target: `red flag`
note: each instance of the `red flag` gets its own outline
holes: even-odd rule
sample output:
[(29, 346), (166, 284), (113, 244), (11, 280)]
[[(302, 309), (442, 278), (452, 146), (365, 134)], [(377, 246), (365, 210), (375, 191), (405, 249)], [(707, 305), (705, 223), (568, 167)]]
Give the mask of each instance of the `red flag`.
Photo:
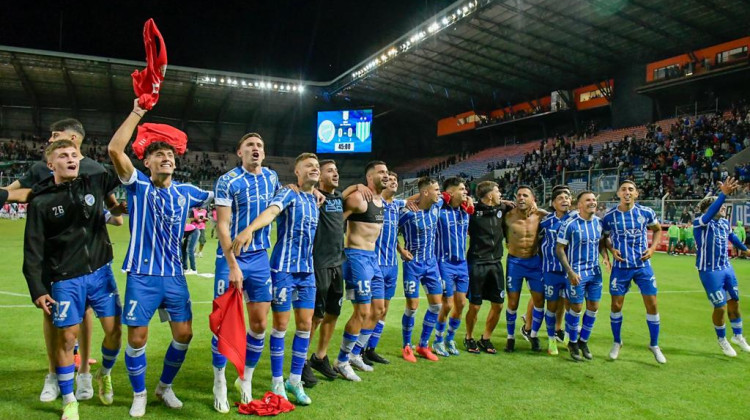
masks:
[(154, 142), (164, 142), (174, 147), (177, 154), (180, 155), (184, 154), (187, 149), (187, 134), (176, 128), (166, 124), (148, 123), (139, 125), (135, 141), (132, 146), (135, 155), (142, 160), (146, 147)]
[(213, 300), (213, 310), (209, 317), (210, 328), (218, 340), (218, 351), (225, 356), (236, 368), (241, 379), (244, 379), (244, 374), (246, 350), (246, 333), (244, 315), (244, 304), (242, 292), (232, 286), (222, 295)]
[(292, 411), (296, 408), (293, 404), (283, 397), (268, 391), (261, 400), (253, 400), (249, 403), (245, 404), (235, 403), (240, 414), (264, 416), (274, 416), (283, 413)]
[[(145, 69), (141, 71), (136, 69), (131, 75), (133, 80), (133, 85), (135, 93), (138, 98), (138, 105), (142, 108), (150, 111), (158, 101), (160, 86), (165, 76), (167, 65), (167, 52), (164, 40), (153, 19), (149, 19), (145, 24), (143, 34), (147, 65)], [(158, 49), (155, 39), (158, 39)]]

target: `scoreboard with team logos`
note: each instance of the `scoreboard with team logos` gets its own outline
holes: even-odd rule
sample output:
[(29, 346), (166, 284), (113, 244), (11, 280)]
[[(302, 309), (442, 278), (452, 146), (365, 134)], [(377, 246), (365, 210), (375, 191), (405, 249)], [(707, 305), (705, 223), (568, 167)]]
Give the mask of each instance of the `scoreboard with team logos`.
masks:
[(355, 109), (353, 110), (319, 111), (317, 123), (317, 142), (316, 153), (370, 153), (372, 149), (372, 134), (371, 130), (373, 113), (371, 109)]

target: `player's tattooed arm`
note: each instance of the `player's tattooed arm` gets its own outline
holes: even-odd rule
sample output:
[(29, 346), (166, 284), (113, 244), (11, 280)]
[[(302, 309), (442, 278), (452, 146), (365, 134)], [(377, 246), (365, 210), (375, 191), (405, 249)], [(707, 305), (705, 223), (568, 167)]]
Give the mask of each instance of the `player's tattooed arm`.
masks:
[(246, 251), (253, 239), (254, 232), (262, 228), (271, 224), (276, 217), (280, 214), (282, 209), (276, 205), (271, 204), (251, 222), (251, 224), (238, 234), (232, 243), (232, 250), (235, 256), (239, 256), (243, 251)]
[(577, 286), (581, 281), (581, 277), (576, 273), (572, 269), (568, 261), (566, 253), (566, 245), (561, 243), (557, 243), (555, 250), (556, 255), (564, 269), (567, 274), (567, 276), (573, 286)]

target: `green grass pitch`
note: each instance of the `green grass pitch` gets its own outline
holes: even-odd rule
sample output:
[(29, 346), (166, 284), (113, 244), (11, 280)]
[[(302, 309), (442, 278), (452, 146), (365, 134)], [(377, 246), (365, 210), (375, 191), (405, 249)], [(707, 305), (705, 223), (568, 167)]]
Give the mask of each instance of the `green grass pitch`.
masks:
[[(653, 263), (658, 282), (662, 330), (660, 344), (669, 363), (659, 366), (647, 348), (648, 336), (643, 305), (636, 288), (625, 300), (623, 332), (624, 348), (615, 363), (606, 359), (612, 341), (609, 323), (609, 296), (605, 293), (590, 345), (595, 359), (584, 364), (570, 361), (565, 350), (556, 358), (543, 353), (531, 354), (528, 343), (520, 339), (515, 354), (473, 355), (464, 353), (432, 363), (422, 359), (415, 365), (400, 360), (400, 322), (404, 303), (400, 289), (393, 300), (379, 351), (393, 362), (387, 366), (378, 365), (373, 373), (362, 373), (362, 383), (323, 380), (308, 392), (314, 403), (283, 416), (287, 418), (356, 418), (368, 419), (391, 418), (611, 418), (618, 416), (629, 418), (740, 418), (748, 416), (750, 353), (740, 353), (734, 360), (721, 355), (710, 320), (711, 307), (700, 284), (692, 257), (656, 254)], [(40, 311), (31, 305), (22, 273), (23, 221), (0, 220), (0, 359), (0, 418), (54, 419), (60, 416), (60, 401), (44, 403), (37, 401), (47, 366), (42, 336)], [(149, 342), (147, 384), (150, 393), (146, 419), (239, 418), (236, 412), (224, 416), (213, 411), (211, 356), (208, 317), (211, 307), (213, 279), (196, 276), (187, 277), (193, 302), (194, 337), (186, 360), (174, 384), (176, 393), (186, 405), (179, 411), (170, 410), (156, 402), (152, 394), (161, 370), (163, 357), (171, 338), (168, 326), (152, 320)], [(132, 396), (121, 352), (113, 371), (115, 401), (112, 407), (103, 407), (96, 398), (80, 404), (81, 418), (127, 419)], [(119, 269), (127, 248), (128, 227), (110, 228), (115, 254), (115, 272), (122, 297), (125, 289), (125, 276)], [(257, 399), (270, 387), (269, 358), (267, 348), (255, 373), (254, 394)], [(750, 285), (745, 284), (750, 275), (750, 261), (733, 261), (744, 302), (750, 301)], [(213, 273), (216, 239), (208, 241), (202, 258), (197, 260), (199, 273)], [(342, 327), (352, 310), (346, 303), (329, 353), (335, 357), (340, 341)], [(505, 345), (505, 324), (503, 315), (493, 338), (498, 349)], [(95, 328), (93, 357), (100, 360), (101, 331)], [(418, 339), (426, 303), (423, 298), (414, 335)], [(288, 331), (285, 372), (288, 376), (292, 330)], [(477, 328), (481, 332), (487, 310), (483, 307)], [(231, 384), (237, 375), (230, 367), (227, 380)], [(230, 401), (238, 399), (237, 393), (230, 387)], [(524, 309), (529, 295), (524, 295), (520, 306)], [(457, 335), (460, 341), (464, 331), (463, 325)]]

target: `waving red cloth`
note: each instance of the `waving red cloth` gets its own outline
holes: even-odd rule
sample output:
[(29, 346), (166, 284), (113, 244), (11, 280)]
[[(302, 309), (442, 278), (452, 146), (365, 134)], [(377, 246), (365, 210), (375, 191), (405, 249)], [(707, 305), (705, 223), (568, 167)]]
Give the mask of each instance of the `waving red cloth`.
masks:
[[(460, 208), (461, 208), (468, 213), (466, 214), (472, 215), (474, 212), (474, 206), (468, 206), (467, 202), (463, 202), (460, 204)], [(450, 203), (452, 196), (448, 193), (444, 191), (443, 193), (442, 191), (442, 197), (445, 203)]]
[(283, 413), (293, 411), (296, 407), (286, 399), (269, 391), (265, 394), (261, 400), (254, 400), (247, 404), (236, 403), (236, 405), (240, 414), (264, 416), (274, 416)]
[(244, 374), (246, 350), (246, 333), (244, 315), (244, 304), (242, 292), (232, 286), (222, 295), (213, 300), (213, 310), (209, 317), (210, 328), (218, 340), (218, 351), (225, 356), (236, 368), (241, 379), (244, 379)]
[[(142, 108), (150, 111), (158, 101), (160, 86), (165, 76), (167, 65), (167, 52), (164, 40), (153, 19), (149, 19), (144, 26), (143, 36), (146, 53), (146, 67), (143, 71), (136, 70), (131, 74), (135, 93), (138, 98), (138, 105)], [(155, 39), (158, 39), (158, 49)]]
[(148, 145), (154, 142), (164, 142), (174, 147), (177, 154), (180, 155), (184, 154), (187, 149), (187, 135), (182, 131), (169, 125), (153, 123), (145, 123), (138, 126), (137, 136), (132, 146), (134, 152), (139, 159), (143, 159), (143, 156)]

